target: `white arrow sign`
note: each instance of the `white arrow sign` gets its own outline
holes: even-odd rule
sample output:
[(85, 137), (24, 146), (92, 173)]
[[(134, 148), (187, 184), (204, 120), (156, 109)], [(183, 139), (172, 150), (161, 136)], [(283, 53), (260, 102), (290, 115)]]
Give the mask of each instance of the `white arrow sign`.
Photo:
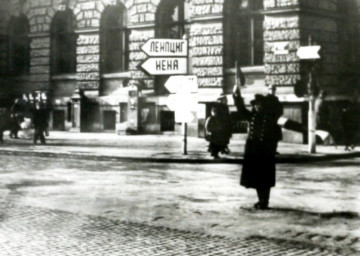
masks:
[(319, 51), (321, 48), (321, 46), (302, 46), (301, 48), (300, 46), (297, 52), (298, 57), (302, 60), (311, 59), (320, 59)]
[(187, 40), (177, 39), (149, 39), (141, 48), (141, 50), (147, 54), (149, 56), (165, 57), (163, 56), (173, 57), (179, 56), (186, 57), (188, 54), (188, 49)]
[(196, 94), (192, 94), (186, 91), (182, 91), (184, 92), (179, 92), (175, 94), (170, 94), (167, 99), (166, 103), (170, 110), (174, 111), (175, 113), (175, 121), (178, 122), (188, 123), (193, 121), (195, 119), (195, 115), (197, 115), (193, 113), (196, 112), (197, 108), (197, 103)]
[(197, 105), (197, 100), (195, 95), (187, 93), (178, 93), (176, 94), (170, 94), (166, 100), (166, 104), (170, 110), (175, 111), (181, 110), (192, 111), (196, 111)]
[(175, 112), (175, 122), (180, 123), (191, 123), (195, 118), (195, 113), (192, 111), (191, 111), (180, 110)]
[(182, 74), (186, 74), (187, 72), (187, 59), (185, 58), (170, 58), (162, 57), (164, 58), (158, 57), (160, 58), (150, 58), (141, 64), (141, 67), (147, 72), (151, 75), (167, 75)]
[(181, 102), (178, 95), (174, 94), (170, 94), (166, 100), (166, 104), (169, 109), (173, 111), (176, 111), (181, 106)]
[(169, 91), (170, 93), (174, 93), (182, 91), (193, 92), (198, 92), (197, 76), (193, 75), (189, 75), (185, 76), (177, 75), (179, 76), (170, 76), (167, 81), (166, 80), (165, 86)]

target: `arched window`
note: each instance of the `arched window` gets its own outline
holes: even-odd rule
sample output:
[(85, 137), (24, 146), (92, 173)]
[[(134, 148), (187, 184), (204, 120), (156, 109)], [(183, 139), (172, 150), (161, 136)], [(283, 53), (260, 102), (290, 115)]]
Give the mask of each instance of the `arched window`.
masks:
[(155, 36), (158, 38), (167, 38), (180, 39), (185, 33), (185, 22), (189, 15), (188, 4), (185, 0), (162, 0), (158, 7), (156, 15), (156, 31)]
[(24, 14), (16, 18), (12, 18), (9, 23), (8, 32), (9, 37), (8, 60), (9, 73), (13, 75), (23, 75), (29, 73), (30, 61), (30, 47), (28, 33), (29, 35), (29, 24), (28, 20)]
[(225, 47), (224, 51), (225, 57), (224, 61), (226, 68), (233, 68), (236, 62), (242, 66), (250, 66), (263, 65), (263, 58), (264, 54), (263, 45), (263, 23), (264, 17), (260, 12), (263, 8), (263, 0), (226, 0), (224, 7), (224, 41)]
[(51, 73), (55, 75), (71, 73), (76, 73), (76, 36), (74, 32), (75, 23), (75, 19), (71, 9), (66, 10), (57, 12), (54, 17), (51, 26)]
[(100, 24), (100, 43), (101, 65), (101, 73), (108, 73), (123, 72), (128, 70), (129, 54), (129, 32), (127, 28), (127, 14), (126, 9), (124, 5), (120, 3), (115, 6), (107, 6), (102, 14)]

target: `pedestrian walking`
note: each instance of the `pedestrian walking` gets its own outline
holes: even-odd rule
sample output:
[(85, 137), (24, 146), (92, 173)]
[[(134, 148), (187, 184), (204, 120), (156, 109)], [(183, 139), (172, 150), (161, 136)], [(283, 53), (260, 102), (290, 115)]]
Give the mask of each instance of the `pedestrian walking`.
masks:
[(224, 118), (221, 115), (221, 111), (223, 111), (221, 104), (217, 103), (211, 107), (211, 115), (207, 119), (205, 123), (205, 128), (206, 138), (209, 142), (208, 150), (211, 154), (214, 159), (219, 159), (219, 152), (225, 152), (229, 141), (227, 126), (224, 122)]
[(229, 108), (227, 104), (228, 103), (227, 98), (224, 94), (221, 94), (217, 99), (218, 106), (219, 110), (219, 116), (221, 120), (222, 130), (221, 132), (224, 138), (224, 140), (225, 146), (221, 149), (221, 153), (224, 154), (229, 154), (230, 152), (228, 145), (230, 143), (230, 139), (232, 135), (232, 119), (230, 113)]
[(240, 184), (241, 185), (247, 188), (254, 188), (257, 192), (258, 202), (253, 205), (257, 209), (267, 209), (269, 202), (271, 188), (275, 186), (275, 161), (276, 147), (278, 140), (275, 135), (278, 129), (277, 122), (280, 116), (280, 111), (275, 111), (271, 105), (273, 102), (269, 97), (258, 94), (256, 94), (254, 100), (251, 101), (252, 110), (248, 110), (245, 106), (239, 87), (240, 86), (235, 86), (233, 95), (235, 104), (239, 113), (239, 117), (246, 119), (249, 124), (249, 131), (245, 146), (244, 161), (241, 175)]
[(356, 115), (357, 115), (355, 107), (356, 107), (354, 103), (353, 102), (349, 102), (342, 110), (342, 121), (341, 119), (342, 125), (343, 135), (345, 147), (345, 151), (350, 151), (355, 148), (356, 144), (356, 136), (358, 127), (357, 123), (358, 121)]
[(38, 101), (36, 102), (35, 103), (35, 107), (32, 112), (33, 123), (34, 127), (34, 135), (33, 140), (34, 144), (37, 144), (37, 140), (41, 139), (40, 140), (41, 144), (46, 144), (46, 140), (44, 135), (48, 125), (48, 112), (47, 108), (44, 107), (40, 104), (42, 103)]
[(10, 138), (13, 138), (18, 139), (18, 131), (21, 130), (21, 126), (20, 124), (24, 121), (24, 117), (25, 107), (26, 102), (24, 102), (24, 100), (20, 98), (16, 98), (13, 104), (10, 109), (10, 115), (11, 119), (10, 120), (11, 124), (10, 135), (9, 133)]

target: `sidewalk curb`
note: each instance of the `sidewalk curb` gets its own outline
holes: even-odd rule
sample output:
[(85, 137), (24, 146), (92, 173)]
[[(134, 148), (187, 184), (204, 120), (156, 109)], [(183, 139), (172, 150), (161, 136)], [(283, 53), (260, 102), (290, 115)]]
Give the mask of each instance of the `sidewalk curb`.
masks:
[[(211, 159), (188, 158), (184, 158), (154, 157), (125, 157), (119, 156), (101, 155), (97, 155), (89, 153), (85, 153), (81, 154), (72, 152), (70, 153), (54, 152), (22, 151), (7, 149), (0, 149), (0, 155), (9, 155), (28, 156), (66, 158), (87, 160), (106, 161), (128, 161), (147, 162), (170, 163), (209, 164), (243, 164), (243, 158), (231, 159), (233, 158), (224, 158), (215, 160)], [(289, 164), (293, 164), (306, 163), (326, 161), (331, 160), (346, 159), (360, 156), (360, 152), (350, 152), (352, 153), (340, 154), (327, 154), (311, 156), (312, 155), (281, 155), (276, 158), (276, 163)]]

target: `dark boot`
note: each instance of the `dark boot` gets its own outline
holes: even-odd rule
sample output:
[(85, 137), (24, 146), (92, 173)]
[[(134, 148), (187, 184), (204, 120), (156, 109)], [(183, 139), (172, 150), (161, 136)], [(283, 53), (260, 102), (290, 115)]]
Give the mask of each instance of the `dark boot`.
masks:
[(268, 208), (270, 193), (271, 188), (270, 187), (268, 188), (258, 188), (256, 189), (259, 201), (254, 206), (254, 208), (263, 210), (268, 209)]

